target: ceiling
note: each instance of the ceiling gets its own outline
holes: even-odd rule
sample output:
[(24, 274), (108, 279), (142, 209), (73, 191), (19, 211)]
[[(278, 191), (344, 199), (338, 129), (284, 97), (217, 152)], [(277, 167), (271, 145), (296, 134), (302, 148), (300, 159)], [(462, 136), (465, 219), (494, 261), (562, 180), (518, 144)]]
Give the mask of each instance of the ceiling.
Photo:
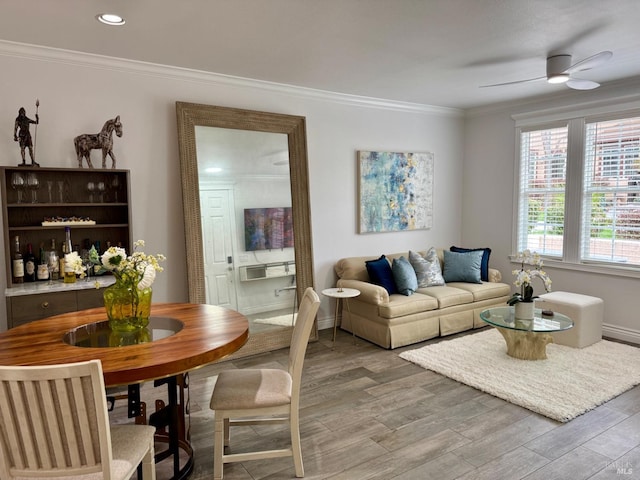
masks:
[[(485, 89), (478, 86), (544, 76), (546, 56), (555, 53), (572, 54), (574, 62), (604, 50), (613, 51), (613, 58), (604, 65), (578, 76), (604, 84), (640, 75), (640, 32), (637, 0), (231, 0), (3, 0), (0, 9), (0, 40), (47, 46), (311, 88), (333, 92), (444, 107), (467, 108), (565, 91), (568, 87), (540, 81)], [(108, 27), (95, 21), (96, 13), (118, 13), (127, 20), (123, 27)]]

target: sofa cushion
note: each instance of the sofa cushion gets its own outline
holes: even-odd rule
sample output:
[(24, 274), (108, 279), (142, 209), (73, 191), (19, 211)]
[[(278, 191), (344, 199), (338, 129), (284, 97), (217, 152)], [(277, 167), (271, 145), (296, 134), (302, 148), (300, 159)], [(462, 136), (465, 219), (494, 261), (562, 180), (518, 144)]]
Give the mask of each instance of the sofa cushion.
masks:
[(378, 312), (381, 318), (391, 319), (438, 309), (438, 301), (431, 296), (415, 293), (409, 297), (398, 294), (389, 296), (389, 303), (378, 306)]
[(442, 274), (440, 262), (435, 248), (431, 247), (424, 257), (419, 253), (409, 251), (409, 260), (416, 274), (419, 287), (424, 287), (444, 285), (445, 282)]
[(459, 252), (453, 252), (444, 250), (444, 265), (443, 276), (446, 283), (453, 282), (460, 282), (481, 283), (481, 264), (483, 253), (482, 251)]
[(396, 293), (397, 291), (391, 267), (384, 254), (380, 256), (378, 259), (365, 262), (366, 268), (372, 283), (379, 285), (385, 288), (390, 295)]
[(444, 286), (436, 286), (417, 289), (417, 293), (432, 297), (437, 300), (438, 308), (442, 309), (448, 307), (472, 303), (474, 301), (473, 294), (469, 291), (454, 287), (453, 287), (448, 284)]
[(406, 296), (412, 295), (418, 287), (418, 283), (415, 271), (407, 259), (403, 256), (399, 257), (401, 258), (393, 259), (392, 264), (392, 272), (396, 287), (398, 292)]
[(511, 295), (511, 288), (508, 284), (493, 282), (484, 282), (480, 284), (459, 282), (453, 282), (446, 285), (470, 292), (473, 296), (473, 301), (482, 301)]
[(489, 260), (491, 252), (491, 248), (473, 248), (473, 249), (451, 246), (449, 251), (455, 252), (459, 252), (463, 253), (471, 251), (482, 251), (483, 253), (481, 264), (481, 281), (489, 281)]

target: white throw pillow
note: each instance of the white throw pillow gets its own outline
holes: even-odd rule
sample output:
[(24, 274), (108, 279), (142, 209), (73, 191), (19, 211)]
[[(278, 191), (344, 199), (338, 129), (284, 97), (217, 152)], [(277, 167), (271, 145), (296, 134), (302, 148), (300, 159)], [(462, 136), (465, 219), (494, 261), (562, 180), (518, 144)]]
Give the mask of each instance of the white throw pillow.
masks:
[(432, 286), (439, 286), (446, 285), (442, 274), (440, 262), (435, 248), (431, 247), (427, 252), (426, 256), (424, 257), (418, 253), (409, 251), (409, 261), (415, 270), (418, 281), (418, 287), (420, 288)]

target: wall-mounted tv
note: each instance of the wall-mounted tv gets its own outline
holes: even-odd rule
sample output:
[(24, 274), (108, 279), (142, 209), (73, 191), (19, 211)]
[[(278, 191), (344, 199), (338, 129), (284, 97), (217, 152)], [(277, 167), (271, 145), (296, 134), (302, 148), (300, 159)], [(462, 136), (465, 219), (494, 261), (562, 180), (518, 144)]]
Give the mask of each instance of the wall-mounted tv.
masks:
[(293, 233), (292, 211), (291, 207), (282, 207), (278, 208), (249, 208), (244, 210), (245, 251), (280, 249), (294, 246)]

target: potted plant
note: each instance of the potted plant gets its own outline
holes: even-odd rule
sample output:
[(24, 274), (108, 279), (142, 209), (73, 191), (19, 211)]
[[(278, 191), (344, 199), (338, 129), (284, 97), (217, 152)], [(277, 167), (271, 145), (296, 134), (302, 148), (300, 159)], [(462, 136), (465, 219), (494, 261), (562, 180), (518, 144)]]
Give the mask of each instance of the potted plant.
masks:
[[(518, 253), (515, 259), (521, 263), (521, 269), (511, 271), (515, 277), (514, 285), (520, 288), (520, 291), (513, 294), (506, 303), (515, 307), (515, 317), (519, 319), (534, 319), (534, 300), (539, 297), (534, 294), (534, 290), (532, 284), (533, 278), (537, 277), (541, 279), (543, 283), (546, 293), (550, 291), (552, 282), (548, 275), (542, 269), (543, 263), (539, 254), (527, 249)], [(529, 265), (533, 268), (525, 269), (525, 265)]]

